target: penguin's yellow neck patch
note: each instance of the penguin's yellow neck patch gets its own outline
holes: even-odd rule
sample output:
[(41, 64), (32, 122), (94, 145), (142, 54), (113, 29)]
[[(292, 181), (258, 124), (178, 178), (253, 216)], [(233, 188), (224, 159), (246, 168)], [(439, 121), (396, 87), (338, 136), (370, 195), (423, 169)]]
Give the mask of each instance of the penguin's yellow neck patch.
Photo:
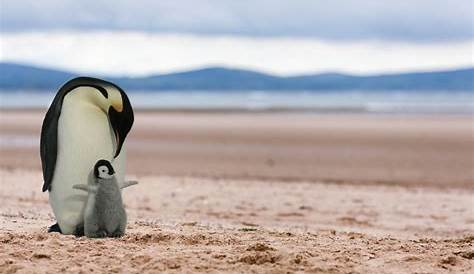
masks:
[(107, 89), (108, 90), (109, 98), (108, 98), (110, 102), (112, 107), (118, 112), (122, 112), (123, 108), (123, 102), (122, 97), (119, 91), (113, 88)]

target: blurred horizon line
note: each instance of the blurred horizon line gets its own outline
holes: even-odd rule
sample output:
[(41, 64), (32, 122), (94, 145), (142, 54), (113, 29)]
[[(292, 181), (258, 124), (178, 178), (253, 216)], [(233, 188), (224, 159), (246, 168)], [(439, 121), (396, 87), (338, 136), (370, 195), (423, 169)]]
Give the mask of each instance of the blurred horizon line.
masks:
[(60, 70), (47, 69), (40, 67), (0, 62), (0, 88), (8, 90), (35, 89), (47, 89), (56, 87), (75, 77), (84, 76), (103, 78), (117, 84), (125, 89), (146, 90), (216, 90), (227, 91), (260, 90), (287, 91), (291, 90), (306, 91), (365, 90), (369, 91), (382, 90), (392, 91), (403, 90), (435, 91), (440, 90), (465, 90), (474, 91), (474, 67), (458, 68), (453, 70), (408, 72), (395, 74), (377, 74), (364, 76), (336, 73), (305, 74), (288, 77), (282, 77), (250, 70), (244, 70), (235, 68), (217, 67), (210, 67), (193, 70), (187, 70), (175, 73), (157, 74), (144, 77), (118, 77), (96, 74), (83, 74)]
[[(438, 73), (451, 72), (474, 69), (474, 64), (454, 66), (436, 67), (425, 69), (421, 68), (417, 69), (408, 69), (392, 71), (386, 71), (367, 73), (357, 73), (340, 70), (310, 71), (300, 73), (296, 73), (288, 75), (280, 75), (280, 74), (252, 68), (248, 68), (244, 66), (222, 64), (218, 64), (199, 65), (181, 69), (177, 69), (172, 71), (160, 72), (159, 71), (137, 75), (132, 73), (105, 73), (89, 72), (89, 77), (99, 77), (120, 78), (137, 79), (188, 73), (211, 70), (244, 71), (277, 78), (287, 78), (311, 76), (318, 76), (331, 75), (338, 76), (361, 77), (388, 76), (411, 74)], [(34, 62), (27, 62), (11, 60), (0, 60), (0, 65), (8, 65), (19, 66), (27, 68), (37, 69), (79, 75), (83, 74), (82, 70), (66, 69), (59, 66), (38, 64)]]

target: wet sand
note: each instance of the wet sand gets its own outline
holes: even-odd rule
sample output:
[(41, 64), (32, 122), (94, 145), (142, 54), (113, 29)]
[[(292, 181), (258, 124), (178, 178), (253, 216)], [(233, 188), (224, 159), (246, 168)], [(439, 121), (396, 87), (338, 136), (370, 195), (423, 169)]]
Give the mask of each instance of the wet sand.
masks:
[(227, 272), (284, 273), (291, 272), (331, 273), (455, 273), (472, 271), (474, 255), (474, 173), (474, 145), (472, 117), (336, 115), (322, 115), (287, 113), (185, 113), (145, 112), (137, 113), (135, 127), (128, 143), (128, 178), (140, 180), (140, 184), (124, 191), (124, 199), (129, 215), (127, 235), (120, 239), (93, 240), (46, 233), (46, 227), (54, 222), (46, 194), (41, 192), (41, 177), (37, 143), (43, 113), (36, 111), (2, 111), (0, 115), (0, 264), (0, 273), (117, 272)]
[[(319, 180), (340, 183), (385, 184), (420, 186), (472, 187), (474, 182), (474, 119), (468, 116), (416, 116), (335, 114), (319, 115), (304, 113), (191, 113), (156, 112), (139, 112), (132, 132), (128, 140), (128, 174), (188, 176), (289, 181)], [(40, 128), (44, 112), (4, 112), (0, 113), (1, 152), (0, 167), (13, 169), (22, 167), (32, 169), (40, 169), (38, 148)]]

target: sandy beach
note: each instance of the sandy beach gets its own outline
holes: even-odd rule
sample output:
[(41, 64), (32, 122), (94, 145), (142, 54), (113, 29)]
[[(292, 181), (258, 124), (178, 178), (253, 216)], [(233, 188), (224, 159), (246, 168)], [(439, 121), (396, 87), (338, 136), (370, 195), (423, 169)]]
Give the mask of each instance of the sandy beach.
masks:
[(128, 178), (140, 180), (140, 184), (126, 190), (123, 195), (129, 217), (128, 231), (123, 238), (94, 240), (45, 232), (55, 221), (48, 203), (48, 194), (40, 192), (42, 184), (38, 146), (40, 129), (44, 110), (3, 111), (0, 116), (0, 273), (76, 273), (105, 272), (150, 273), (160, 272), (173, 273), (210, 272), (263, 273), (459, 273), (472, 271), (474, 264), (474, 122), (471, 116), (441, 115), (410, 116), (398, 115), (220, 112), (137, 112), (135, 125), (128, 140)]

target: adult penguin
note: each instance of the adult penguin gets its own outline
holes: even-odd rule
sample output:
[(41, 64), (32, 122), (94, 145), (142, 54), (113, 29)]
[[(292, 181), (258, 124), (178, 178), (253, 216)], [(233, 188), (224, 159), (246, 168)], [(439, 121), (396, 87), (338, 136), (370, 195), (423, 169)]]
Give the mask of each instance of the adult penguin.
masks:
[(124, 182), (125, 164), (125, 139), (133, 124), (134, 118), (133, 110), (126, 94), (121, 88), (114, 84), (100, 79), (85, 77), (79, 77), (69, 81), (60, 88), (46, 114), (43, 122), (41, 134), (40, 147), (44, 183), (42, 191), (49, 191), (49, 201), (55, 215), (57, 222), (48, 229), (49, 232), (59, 232), (65, 234), (83, 235), (83, 220), (84, 208), (87, 198), (87, 193), (73, 188), (73, 185), (86, 183), (91, 179), (93, 166), (100, 159), (106, 159), (111, 162), (116, 173), (118, 183)]

